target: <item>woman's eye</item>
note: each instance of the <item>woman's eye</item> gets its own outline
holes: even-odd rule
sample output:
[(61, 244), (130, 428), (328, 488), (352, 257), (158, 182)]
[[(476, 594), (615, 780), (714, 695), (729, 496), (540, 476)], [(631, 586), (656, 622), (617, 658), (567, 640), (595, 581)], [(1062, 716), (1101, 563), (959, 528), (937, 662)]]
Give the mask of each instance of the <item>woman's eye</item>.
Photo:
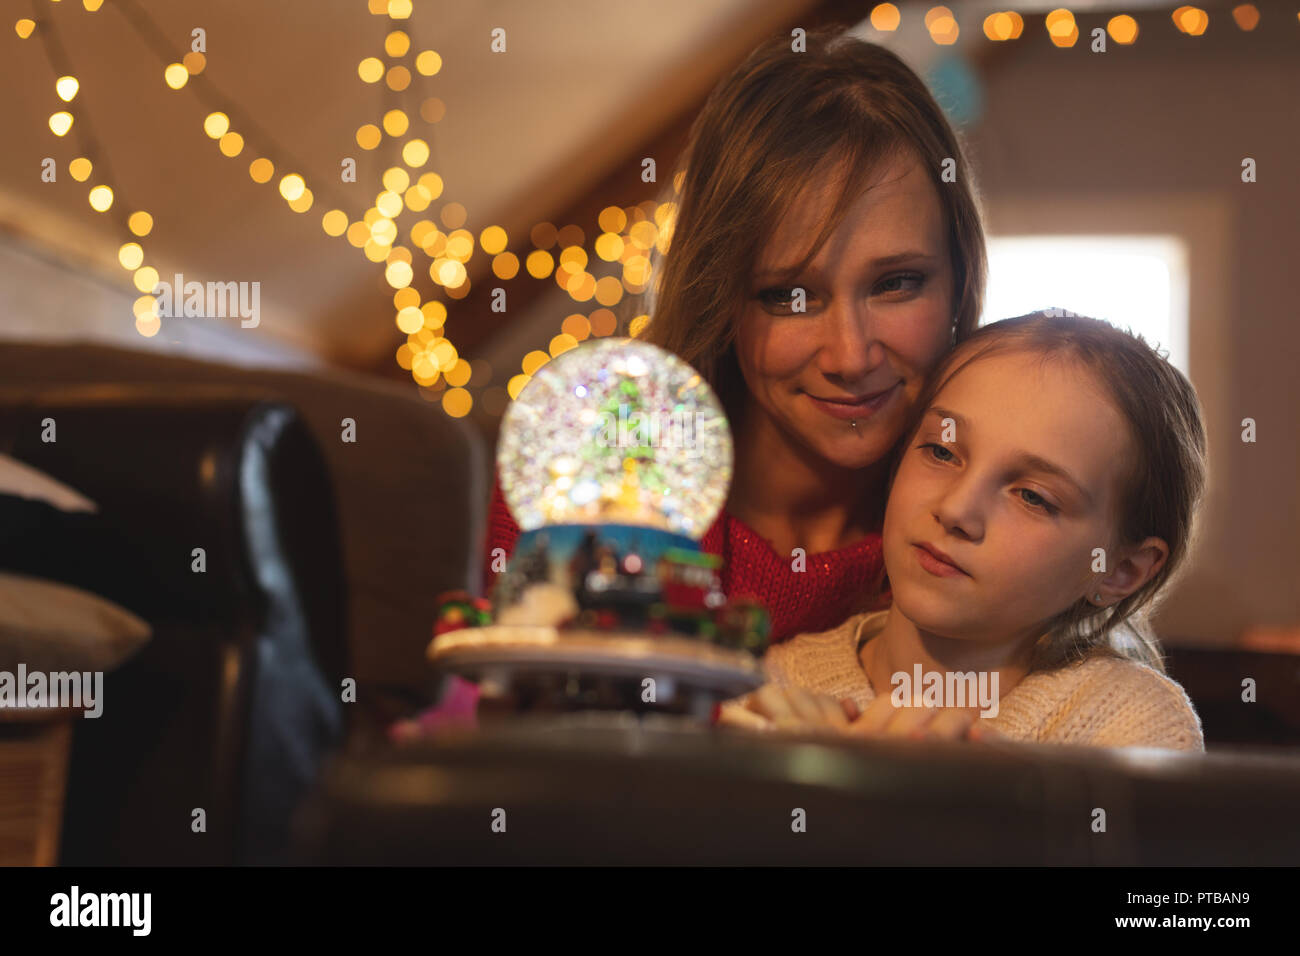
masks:
[[(795, 289), (791, 288), (771, 288), (760, 291), (755, 297), (766, 306), (773, 308), (789, 308), (793, 303)], [(805, 304), (808, 298), (805, 290)]]
[(880, 282), (877, 287), (880, 291), (884, 293), (917, 291), (925, 280), (925, 276), (919, 273), (905, 273), (888, 277)]
[(1033, 507), (1044, 511), (1050, 514), (1056, 513), (1057, 509), (1043, 498), (1042, 496), (1028, 489), (1019, 489), (1019, 493), (1024, 501)]
[(926, 443), (919, 446), (929, 456), (939, 461), (946, 462), (956, 461), (955, 456), (950, 450), (939, 444), (935, 443)]

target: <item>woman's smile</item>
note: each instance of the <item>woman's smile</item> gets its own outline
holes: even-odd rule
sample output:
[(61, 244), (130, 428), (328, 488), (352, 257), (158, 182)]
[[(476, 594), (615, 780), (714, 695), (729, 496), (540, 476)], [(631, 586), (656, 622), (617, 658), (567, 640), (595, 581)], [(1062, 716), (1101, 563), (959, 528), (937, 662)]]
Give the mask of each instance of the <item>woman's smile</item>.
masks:
[(839, 419), (859, 420), (868, 418), (885, 406), (901, 389), (902, 381), (900, 380), (885, 389), (857, 397), (842, 398), (838, 397), (819, 397), (801, 390), (802, 394), (809, 398), (812, 405), (826, 414)]

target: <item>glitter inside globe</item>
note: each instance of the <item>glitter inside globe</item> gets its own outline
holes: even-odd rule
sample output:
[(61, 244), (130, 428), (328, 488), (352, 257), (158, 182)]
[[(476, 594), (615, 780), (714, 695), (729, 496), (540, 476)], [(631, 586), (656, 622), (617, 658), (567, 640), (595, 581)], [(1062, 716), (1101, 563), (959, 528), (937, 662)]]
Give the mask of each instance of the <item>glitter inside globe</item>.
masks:
[(628, 337), (594, 340), (561, 354), (538, 370), (503, 416), (497, 459), (503, 495), (519, 527), (526, 532), (546, 525), (592, 523), (636, 525), (657, 528), (700, 539), (725, 503), (732, 472), (732, 440), (727, 420), (713, 391), (695, 370), (671, 353)]

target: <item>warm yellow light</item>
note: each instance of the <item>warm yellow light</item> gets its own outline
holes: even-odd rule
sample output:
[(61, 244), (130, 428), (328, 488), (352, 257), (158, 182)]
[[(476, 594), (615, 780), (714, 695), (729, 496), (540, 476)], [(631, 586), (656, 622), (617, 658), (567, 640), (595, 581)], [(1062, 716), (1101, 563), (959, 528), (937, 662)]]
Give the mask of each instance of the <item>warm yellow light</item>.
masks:
[(1107, 30), (1112, 39), (1117, 43), (1124, 45), (1132, 44), (1136, 39), (1138, 34), (1138, 26), (1136, 21), (1133, 17), (1126, 15), (1119, 15), (1110, 19), (1107, 24)]
[(346, 233), (346, 237), (350, 245), (356, 248), (363, 248), (370, 239), (369, 227), (364, 222), (353, 222), (348, 227)]
[(552, 338), (549, 344), (548, 350), (553, 358), (563, 353), (578, 346), (578, 340), (573, 336), (562, 332)]
[(182, 63), (189, 75), (194, 76), (201, 74), (206, 66), (206, 57), (202, 52), (196, 51), (192, 51), (185, 54), (183, 58)]
[(158, 286), (159, 278), (157, 270), (151, 266), (145, 266), (135, 271), (133, 278), (133, 282), (138, 291), (144, 293), (151, 293)]
[(60, 111), (51, 115), (49, 119), (49, 126), (56, 136), (63, 137), (71, 128), (74, 121), (73, 115), (66, 111)]
[(418, 184), (424, 188), (429, 192), (431, 199), (436, 199), (442, 194), (443, 188), (443, 180), (438, 174), (430, 172), (420, 176)]
[(423, 212), (430, 203), (432, 198), (426, 189), (417, 184), (409, 187), (404, 193), (403, 198), (406, 208), (416, 212)]
[(256, 183), (263, 184), (269, 182), (274, 174), (274, 165), (269, 159), (263, 158), (259, 158), (250, 163), (249, 170), (250, 176)]
[(229, 118), (224, 112), (212, 112), (204, 119), (204, 131), (211, 139), (219, 139), (226, 134), (230, 126)]
[(486, 254), (495, 255), (505, 250), (508, 241), (507, 232), (500, 226), (492, 225), (481, 230), (479, 238), (479, 244)]
[(468, 415), (471, 410), (473, 402), (471, 394), (465, 388), (454, 387), (449, 389), (442, 395), (442, 405), (445, 412), (451, 417), (460, 418)]
[(1192, 36), (1199, 36), (1203, 34), (1208, 24), (1208, 14), (1202, 9), (1192, 6), (1183, 6), (1176, 9), (1172, 15), (1173, 21), (1180, 31)]
[(883, 3), (875, 6), (870, 13), (870, 22), (873, 28), (880, 31), (895, 31), (899, 25), (901, 17), (898, 7), (891, 3)]
[(437, 97), (431, 97), (422, 101), (420, 108), (420, 114), (422, 119), (431, 124), (439, 122), (445, 114), (446, 110), (445, 104)]
[(143, 248), (136, 242), (127, 242), (120, 247), (118, 255), (119, 261), (123, 268), (133, 272), (142, 265), (144, 257)]
[(959, 28), (955, 19), (951, 15), (934, 17), (930, 31), (932, 41), (939, 45), (954, 45), (959, 36)]
[(629, 334), (633, 337), (639, 336), (649, 322), (650, 317), (647, 313), (637, 316), (630, 321), (629, 326)]
[(83, 0), (83, 7), (89, 12), (95, 12), (99, 10), (104, 0)]
[(527, 257), (525, 261), (525, 268), (532, 277), (540, 279), (550, 275), (554, 267), (552, 256), (544, 250), (533, 250)]
[(295, 173), (290, 173), (281, 178), (279, 185), (279, 192), (285, 200), (290, 201), (298, 199), (306, 189), (305, 181), (301, 176)]
[[(418, 307), (407, 306), (400, 309), (396, 318), (396, 324), (401, 331), (409, 335), (414, 334), (424, 327), (424, 315)], [(405, 287), (402, 291), (406, 291)]]
[(387, 12), (390, 19), (406, 19), (410, 17), (412, 13), (412, 4), (411, 0), (389, 0)]
[(134, 301), (133, 308), (133, 312), (136, 317), (153, 316), (157, 316), (157, 302), (156, 297), (146, 294), (139, 297)]
[(448, 236), (444, 250), (444, 254), (449, 258), (455, 259), (463, 263), (468, 261), (472, 255), (473, 249), (473, 236), (464, 230), (457, 230)]
[(86, 158), (82, 157), (74, 158), (70, 163), (68, 167), (70, 175), (78, 182), (83, 182), (87, 180), (91, 174), (93, 169), (92, 163)]
[(348, 217), (342, 210), (334, 209), (326, 212), (322, 218), (322, 226), (327, 235), (334, 237), (341, 237), (348, 228)]
[(396, 137), (404, 135), (409, 127), (409, 120), (406, 114), (400, 109), (395, 109), (387, 112), (383, 118), (383, 128), (388, 135)]
[(602, 308), (592, 312), (590, 319), (592, 334), (598, 337), (613, 335), (617, 327), (617, 318), (611, 310)]
[(244, 141), (242, 135), (236, 132), (231, 131), (224, 134), (220, 139), (218, 145), (222, 154), (229, 158), (233, 158), (239, 155), (244, 146)]
[(397, 93), (405, 90), (409, 87), (411, 80), (411, 75), (409, 70), (404, 66), (399, 65), (391, 68), (388, 72), (386, 78), (386, 83), (389, 88)]
[(361, 148), (367, 150), (373, 150), (378, 146), (382, 138), (382, 134), (377, 126), (373, 124), (365, 124), (358, 129), (356, 136), (356, 141)]
[(378, 57), (367, 57), (361, 61), (358, 67), (358, 73), (362, 81), (369, 83), (375, 83), (382, 79), (384, 72), (384, 64)]
[(431, 267), (431, 278), (448, 289), (455, 289), (464, 283), (467, 276), (466, 269), (462, 263), (453, 259), (448, 258), (437, 260)]
[(112, 206), (113, 200), (113, 193), (110, 187), (103, 185), (97, 185), (90, 190), (89, 197), (89, 202), (93, 209), (100, 212), (106, 211)]
[(178, 63), (174, 63), (167, 66), (164, 72), (164, 79), (167, 86), (174, 90), (179, 90), (185, 86), (189, 78), (189, 72), (184, 65)]
[(369, 261), (376, 263), (385, 262), (390, 248), (371, 239), (366, 242), (363, 247), (364, 254)]
[(427, 142), (421, 139), (413, 139), (404, 144), (402, 152), (403, 162), (412, 168), (423, 166), (429, 160), (429, 148)]
[(386, 191), (397, 193), (405, 190), (410, 184), (409, 174), (403, 169), (399, 167), (392, 167), (384, 171), (381, 180)]
[(397, 228), (392, 219), (380, 217), (370, 228), (370, 238), (380, 245), (387, 247), (392, 245), (397, 236)]
[(142, 211), (138, 211), (131, 214), (128, 220), (128, 228), (135, 235), (141, 237), (145, 237), (151, 232), (153, 224), (152, 216), (148, 212)]
[(448, 314), (445, 306), (441, 301), (433, 300), (420, 307), (424, 317), (424, 325), (426, 329), (436, 330), (443, 328)]
[(395, 192), (385, 191), (376, 199), (376, 206), (384, 216), (390, 219), (396, 218), (402, 212), (403, 206), (403, 202), (401, 196)]
[(623, 286), (619, 279), (613, 276), (606, 276), (596, 281), (594, 294), (597, 301), (603, 306), (613, 306), (621, 300), (623, 295)]
[(544, 365), (549, 361), (550, 357), (547, 353), (539, 350), (533, 350), (526, 354), (522, 361), (521, 366), (522, 370), (525, 375), (532, 376)]
[(626, 225), (627, 217), (625, 212), (620, 206), (608, 206), (603, 209), (598, 216), (598, 225), (603, 232), (612, 233), (620, 233)]
[(36, 27), (35, 21), (25, 18), (18, 20), (15, 24), (15, 31), (20, 38), (25, 39), (29, 37)]
[(1015, 29), (1015, 23), (1007, 12), (998, 12), (986, 16), (983, 23), (983, 30), (987, 38), (994, 41), (1003, 41), (1011, 39)]
[(394, 288), (402, 288), (408, 286), (414, 278), (413, 268), (407, 263), (399, 260), (389, 264), (386, 269), (385, 274), (386, 281)]
[(1258, 24), (1260, 17), (1259, 9), (1251, 2), (1233, 7), (1232, 14), (1234, 20), (1240, 29), (1248, 32), (1253, 30)]
[(1013, 30), (1009, 39), (1017, 39), (1022, 35), (1024, 24), (1023, 18), (1017, 11), (1008, 11), (1007, 15), (1011, 18), (1013, 26)]
[(466, 385), (469, 381), (473, 371), (470, 363), (463, 358), (459, 358), (453, 366), (444, 373), (444, 377), (448, 384), (458, 388)]
[(527, 374), (517, 374), (510, 379), (507, 384), (507, 391), (511, 399), (516, 399), (525, 386), (531, 381), (531, 376)]
[(71, 102), (75, 97), (79, 88), (79, 84), (75, 77), (71, 76), (62, 76), (56, 82), (56, 93), (64, 102)]
[(403, 246), (394, 246), (388, 257), (388, 264), (398, 261), (404, 262), (409, 265), (413, 262), (413, 257), (409, 249)]
[(405, 32), (398, 30), (389, 33), (385, 39), (385, 50), (388, 56), (395, 58), (402, 57), (408, 52), (410, 45), (410, 38)]
[(509, 280), (517, 276), (520, 265), (518, 258), (514, 253), (504, 252), (494, 257), (492, 264), (493, 274), (500, 279)]
[(304, 188), (303, 192), (295, 199), (288, 202), (289, 207), (295, 212), (302, 213), (309, 211), (312, 206), (314, 199), (314, 195), (309, 188)]
[(613, 232), (604, 232), (595, 240), (595, 250), (598, 257), (607, 262), (619, 261), (625, 247), (622, 237)]
[(442, 60), (441, 55), (432, 50), (424, 50), (416, 58), (415, 63), (416, 69), (421, 75), (430, 76), (437, 74), (441, 68)]
[(587, 317), (581, 314), (576, 313), (569, 316), (562, 322), (561, 331), (569, 335), (579, 342), (589, 337), (591, 330), (591, 325)]
[(151, 337), (156, 334), (160, 329), (160, 319), (155, 315), (149, 315), (147, 316), (138, 316), (135, 321), (135, 327), (138, 333), (144, 337)]

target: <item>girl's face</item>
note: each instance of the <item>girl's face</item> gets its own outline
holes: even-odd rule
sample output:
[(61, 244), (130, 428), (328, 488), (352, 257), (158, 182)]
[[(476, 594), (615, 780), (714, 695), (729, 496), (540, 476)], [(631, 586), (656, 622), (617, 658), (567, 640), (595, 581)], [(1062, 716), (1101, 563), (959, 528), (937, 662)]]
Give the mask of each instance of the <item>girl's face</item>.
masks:
[[(954, 281), (945, 216), (935, 189), (918, 160), (912, 158), (883, 165), (867, 190), (854, 203), (804, 274), (783, 283), (775, 273), (798, 262), (834, 200), (834, 180), (824, 176), (813, 180), (782, 221), (759, 259), (737, 330), (736, 355), (750, 395), (749, 412), (800, 452), (848, 468), (860, 468), (882, 460), (900, 437), (909, 407), (915, 401), (927, 372), (950, 346), (954, 313)], [(805, 290), (805, 312), (793, 311), (795, 288)]]
[(884, 556), (895, 605), (917, 628), (946, 637), (996, 642), (1039, 635), (1047, 621), (1094, 590), (1094, 548), (1105, 548), (1108, 572), (1121, 557), (1113, 551), (1121, 469), (1132, 460), (1128, 424), (1089, 372), (1068, 361), (1015, 350), (974, 359), (943, 387), (927, 410), (919, 430), (904, 449), (887, 505), (883, 533)]

